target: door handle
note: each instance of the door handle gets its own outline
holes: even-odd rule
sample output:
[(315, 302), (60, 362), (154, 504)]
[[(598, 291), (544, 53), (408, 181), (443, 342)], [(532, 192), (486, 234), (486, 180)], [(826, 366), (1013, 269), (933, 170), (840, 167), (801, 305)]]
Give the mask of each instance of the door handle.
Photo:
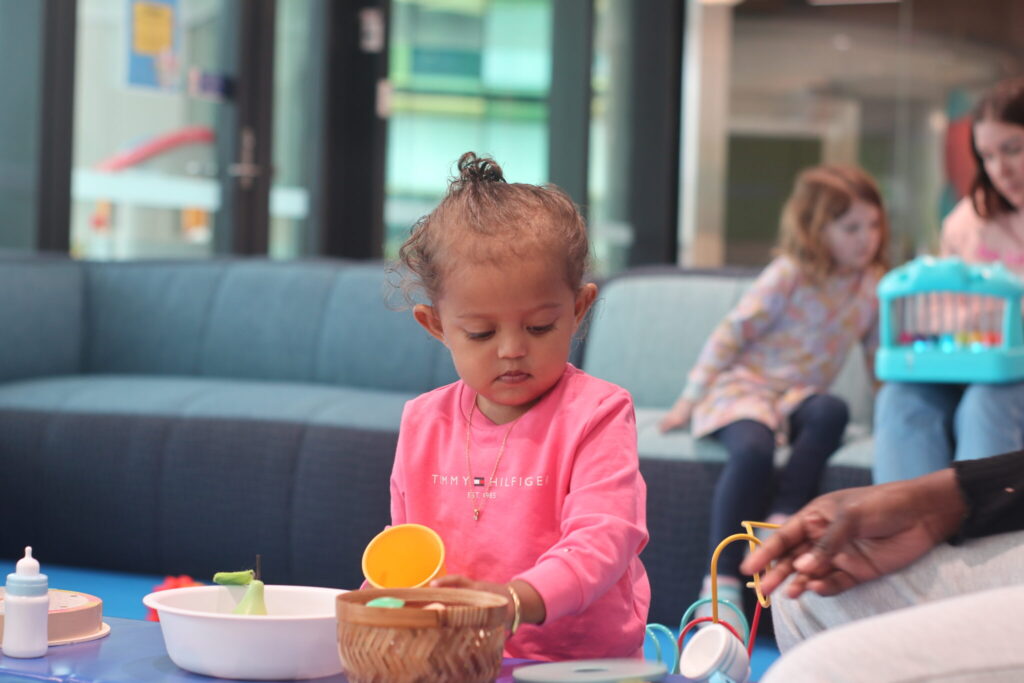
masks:
[(240, 161), (228, 165), (228, 175), (238, 179), (241, 189), (248, 190), (252, 188), (254, 182), (263, 172), (262, 166), (255, 163), (255, 152), (256, 144), (255, 133), (251, 127), (247, 126), (241, 130)]

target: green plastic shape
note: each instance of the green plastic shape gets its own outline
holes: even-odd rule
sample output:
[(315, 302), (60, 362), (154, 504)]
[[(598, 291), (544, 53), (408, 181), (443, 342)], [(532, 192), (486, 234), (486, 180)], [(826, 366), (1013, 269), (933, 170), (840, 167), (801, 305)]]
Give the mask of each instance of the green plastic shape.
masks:
[(246, 591), (243, 597), (236, 606), (233, 611), (234, 614), (249, 615), (266, 615), (267, 611), (264, 599), (264, 583), (259, 580), (253, 579), (247, 585)]
[(230, 572), (216, 572), (213, 577), (213, 582), (220, 585), (248, 585), (255, 577), (255, 572), (251, 569), (247, 570)]

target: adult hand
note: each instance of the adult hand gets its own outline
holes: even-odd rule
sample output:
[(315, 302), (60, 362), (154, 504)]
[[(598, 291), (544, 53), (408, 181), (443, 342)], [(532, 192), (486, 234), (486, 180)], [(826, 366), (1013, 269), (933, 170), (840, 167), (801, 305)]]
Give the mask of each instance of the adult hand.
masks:
[(749, 575), (763, 570), (773, 561), (777, 562), (761, 580), (763, 593), (769, 594), (791, 574), (795, 575), (785, 591), (793, 599), (808, 589), (821, 595), (833, 595), (906, 566), (955, 533), (964, 518), (967, 507), (951, 468), (915, 479), (874, 486), (840, 490), (816, 498), (794, 515), (767, 540), (744, 560), (740, 570)]
[(446, 575), (431, 581), (430, 586), (435, 587), (461, 588), (494, 593), (509, 600), (509, 608), (507, 625), (512, 626), (514, 615), (514, 606), (509, 587), (513, 588), (520, 599), (520, 623), (542, 623), (546, 615), (546, 609), (540, 594), (527, 582), (517, 579), (507, 584), (472, 580), (462, 575)]
[(693, 402), (684, 398), (680, 398), (673, 406), (659, 424), (660, 431), (664, 433), (668, 431), (685, 427), (690, 421), (693, 408)]

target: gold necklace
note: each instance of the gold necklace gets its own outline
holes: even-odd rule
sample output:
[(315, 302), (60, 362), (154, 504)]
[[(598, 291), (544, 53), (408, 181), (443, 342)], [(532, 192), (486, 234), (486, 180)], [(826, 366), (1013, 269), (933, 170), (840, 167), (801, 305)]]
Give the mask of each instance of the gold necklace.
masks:
[[(481, 497), (473, 496), (473, 513), (474, 521), (478, 521), (485, 503), (490, 492), (511, 431), (517, 420), (513, 420), (506, 431), (500, 445), (491, 474), (486, 483), (485, 489)], [(476, 406), (476, 397), (474, 397), (468, 420), (466, 432), (466, 464), (471, 486), (478, 486), (472, 470), (471, 461), (472, 422)]]

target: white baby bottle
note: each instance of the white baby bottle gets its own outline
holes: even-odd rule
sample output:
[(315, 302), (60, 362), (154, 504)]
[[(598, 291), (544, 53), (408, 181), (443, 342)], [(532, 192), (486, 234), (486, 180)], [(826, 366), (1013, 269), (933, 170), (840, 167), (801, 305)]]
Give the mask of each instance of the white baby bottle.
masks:
[(5, 656), (17, 658), (33, 658), (45, 655), (48, 647), (48, 629), (49, 597), (47, 576), (41, 573), (38, 561), (32, 557), (31, 547), (26, 547), (24, 557), (17, 562), (16, 571), (7, 575), (5, 588), (3, 633), (0, 648)]

